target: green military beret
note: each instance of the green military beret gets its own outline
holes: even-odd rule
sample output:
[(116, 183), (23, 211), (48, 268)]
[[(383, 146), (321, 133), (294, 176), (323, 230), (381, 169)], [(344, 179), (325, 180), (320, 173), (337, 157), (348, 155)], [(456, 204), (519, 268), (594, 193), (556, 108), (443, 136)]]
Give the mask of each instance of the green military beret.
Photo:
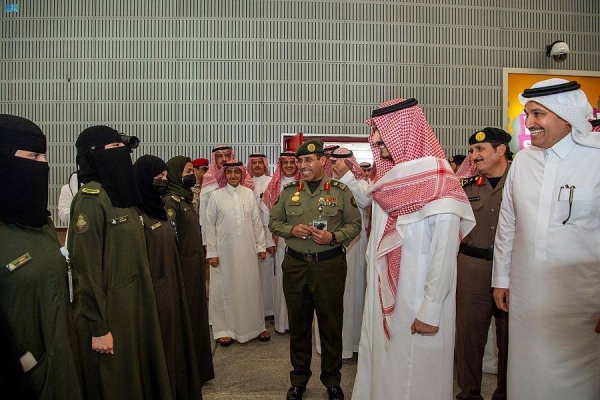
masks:
[(298, 149), (295, 154), (296, 157), (309, 154), (320, 153), (324, 153), (324, 142), (320, 140), (310, 140), (303, 143)]
[(477, 132), (470, 136), (469, 141), (469, 145), (472, 145), (478, 143), (494, 142), (508, 145), (511, 140), (511, 135), (502, 129), (490, 127), (487, 127), (482, 130)]

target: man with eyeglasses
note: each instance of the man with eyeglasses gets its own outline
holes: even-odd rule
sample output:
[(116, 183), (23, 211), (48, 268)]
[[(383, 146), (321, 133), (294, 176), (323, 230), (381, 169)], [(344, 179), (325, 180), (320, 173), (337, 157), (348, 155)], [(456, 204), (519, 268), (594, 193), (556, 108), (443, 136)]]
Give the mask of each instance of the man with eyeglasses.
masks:
[(361, 231), (361, 217), (352, 193), (346, 185), (326, 176), (324, 170), (326, 160), (323, 141), (311, 140), (302, 144), (296, 152), (301, 179), (285, 186), (271, 210), (269, 227), (273, 234), (284, 238), (288, 246), (282, 266), (283, 274), (283, 288), (289, 315), (291, 361), (293, 369), (290, 373), (291, 386), (287, 393), (287, 400), (301, 399), (311, 375), (312, 337), (312, 327), (313, 315), (316, 311), (320, 332), (322, 348), (320, 381), (326, 386), (330, 400), (345, 399), (341, 388), (343, 301), (347, 267), (344, 249)]
[(591, 400), (600, 398), (599, 372), (600, 368), (600, 336), (593, 331), (600, 314), (600, 205), (598, 201), (600, 188), (600, 135), (594, 133), (588, 120), (592, 114), (592, 108), (577, 82), (552, 78), (537, 83), (518, 96), (526, 114), (525, 124), (531, 134), (532, 146), (520, 151), (512, 164), (506, 180), (495, 242), (492, 282), (496, 304), (502, 310), (509, 311), (508, 398), (533, 400), (566, 398)]
[(457, 381), (461, 392), (456, 396), (456, 400), (467, 399), (483, 400), (481, 394), (482, 362), (492, 316), (495, 320), (498, 355), (498, 364), (497, 387), (491, 400), (506, 399), (506, 371), (508, 347), (508, 313), (497, 308), (492, 295), (491, 282), (493, 251), (493, 246), (504, 184), (508, 170), (508, 145), (512, 136), (502, 129), (487, 127), (469, 136), (469, 141), (471, 157), (478, 171), (478, 175), (462, 180), (462, 184), (473, 210), (476, 220), (476, 226), (462, 241), (458, 258), (456, 308), (456, 339)]

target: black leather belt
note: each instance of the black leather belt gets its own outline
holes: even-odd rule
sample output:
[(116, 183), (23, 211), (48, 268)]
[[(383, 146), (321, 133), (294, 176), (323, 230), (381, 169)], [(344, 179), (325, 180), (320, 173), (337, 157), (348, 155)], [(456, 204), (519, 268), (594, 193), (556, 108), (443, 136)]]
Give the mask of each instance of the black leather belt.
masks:
[(468, 256), (483, 259), (489, 261), (493, 260), (493, 247), (489, 248), (481, 248), (469, 246), (464, 243), (460, 243), (460, 252)]
[(345, 252), (344, 251), (343, 246), (339, 246), (332, 249), (317, 253), (304, 253), (296, 251), (288, 246), (287, 249), (287, 253), (293, 258), (300, 261), (311, 262), (315, 262), (315, 263), (331, 259)]

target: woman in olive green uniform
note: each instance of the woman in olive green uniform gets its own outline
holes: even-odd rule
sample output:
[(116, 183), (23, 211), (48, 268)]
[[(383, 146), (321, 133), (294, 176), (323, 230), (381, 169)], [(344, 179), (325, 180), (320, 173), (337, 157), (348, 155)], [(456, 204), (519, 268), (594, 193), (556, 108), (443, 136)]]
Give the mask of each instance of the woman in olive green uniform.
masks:
[(129, 149), (124, 147), (116, 130), (105, 126), (95, 126), (82, 131), (76, 143), (80, 182), (85, 183), (73, 199), (69, 229), (69, 247), (74, 273), (75, 298), (74, 307), (78, 344), (83, 364), (82, 373), (85, 399), (136, 399), (172, 399), (162, 342), (154, 292), (149, 270), (143, 227), (135, 207), (142, 202), (137, 186)]
[(205, 283), (205, 256), (202, 245), (202, 240), (198, 216), (195, 212), (192, 205), (193, 194), (191, 190), (195, 183), (195, 177), (193, 171), (193, 165), (189, 157), (177, 156), (166, 162), (169, 169), (167, 195), (163, 197), (168, 217), (176, 222), (178, 237), (178, 246), (193, 332), (198, 366), (201, 382), (204, 383), (214, 378), (210, 333), (208, 323), (208, 312)]
[(69, 306), (68, 268), (53, 225), (47, 214), (49, 168), (44, 156), (46, 149), (46, 138), (37, 125), (23, 118), (7, 115), (0, 115), (0, 169), (3, 173), (3, 192), (0, 198), (0, 303), (0, 396), (4, 399), (82, 399), (73, 349), (70, 340), (73, 335)]
[(173, 397), (178, 400), (202, 398), (193, 337), (178, 252), (175, 225), (175, 221), (169, 221), (161, 198), (167, 187), (167, 166), (162, 159), (151, 155), (144, 155), (135, 162), (134, 168), (143, 203), (139, 206), (143, 221), (150, 272), (154, 286), (163, 342)]

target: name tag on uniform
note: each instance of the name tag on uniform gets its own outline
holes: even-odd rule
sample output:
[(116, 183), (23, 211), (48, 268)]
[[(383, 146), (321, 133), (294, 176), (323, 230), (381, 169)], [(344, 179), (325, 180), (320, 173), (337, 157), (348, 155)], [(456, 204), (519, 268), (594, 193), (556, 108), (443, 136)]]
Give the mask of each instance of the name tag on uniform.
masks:
[(161, 222), (157, 222), (157, 223), (151, 226), (151, 230), (154, 230), (160, 227), (161, 226), (162, 226)]
[(23, 255), (12, 261), (5, 266), (8, 270), (10, 273), (27, 263), (32, 260), (32, 258), (29, 253), (27, 253)]
[(470, 197), (468, 198), (469, 202), (478, 201), (480, 200), (480, 196), (475, 196), (477, 197)]
[(121, 223), (127, 222), (129, 216), (127, 215), (123, 215), (125, 216), (122, 216), (115, 218), (111, 220), (111, 224), (114, 225)]

